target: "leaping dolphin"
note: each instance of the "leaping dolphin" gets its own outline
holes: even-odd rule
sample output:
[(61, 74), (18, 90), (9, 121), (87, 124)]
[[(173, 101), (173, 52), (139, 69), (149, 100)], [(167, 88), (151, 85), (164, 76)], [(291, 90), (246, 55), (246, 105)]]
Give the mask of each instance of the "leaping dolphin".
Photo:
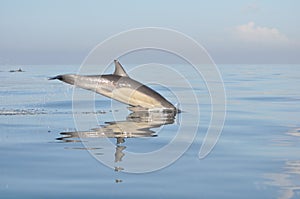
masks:
[(176, 109), (176, 107), (161, 95), (152, 89), (145, 85), (129, 77), (128, 75), (118, 60), (114, 60), (115, 70), (113, 74), (103, 75), (90, 75), (84, 76), (72, 74), (59, 75), (48, 79), (51, 80), (57, 79), (66, 83), (85, 89), (90, 90), (105, 96), (135, 107), (140, 107), (152, 110), (153, 109), (158, 109), (170, 111), (179, 112), (179, 109)]

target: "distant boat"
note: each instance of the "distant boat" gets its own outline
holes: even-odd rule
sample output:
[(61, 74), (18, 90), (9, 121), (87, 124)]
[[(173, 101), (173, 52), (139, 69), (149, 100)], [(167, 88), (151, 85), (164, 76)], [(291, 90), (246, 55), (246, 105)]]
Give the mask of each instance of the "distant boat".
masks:
[(11, 70), (8, 72), (26, 72), (24, 71), (20, 68), (16, 70)]

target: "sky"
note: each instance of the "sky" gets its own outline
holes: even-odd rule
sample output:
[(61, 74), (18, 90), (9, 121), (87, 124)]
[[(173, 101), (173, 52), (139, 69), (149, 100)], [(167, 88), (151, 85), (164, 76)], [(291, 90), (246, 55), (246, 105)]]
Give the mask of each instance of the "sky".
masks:
[(205, 48), (212, 58), (218, 64), (300, 64), (300, 11), (300, 0), (264, 0), (259, 1), (233, 0), (223, 1), (211, 0), (185, 1), (167, 0), (163, 1), (155, 0), (147, 1), (129, 0), (123, 1), (107, 0), (103, 1), (91, 0), (6, 0), (0, 0), (0, 64), (81, 64), (85, 57), (95, 46), (109, 37), (123, 31), (135, 28), (152, 27), (159, 27), (173, 29), (183, 33), (194, 39)]

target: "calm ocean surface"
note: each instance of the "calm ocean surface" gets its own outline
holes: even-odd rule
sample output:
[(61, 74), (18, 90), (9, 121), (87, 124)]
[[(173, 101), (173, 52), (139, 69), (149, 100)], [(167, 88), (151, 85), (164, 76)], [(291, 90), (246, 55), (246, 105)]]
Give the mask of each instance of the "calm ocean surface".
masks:
[[(82, 141), (78, 138), (73, 117), (72, 102), (73, 87), (57, 81), (50, 81), (46, 78), (61, 74), (77, 72), (79, 66), (22, 66), (23, 72), (8, 72), (19, 67), (0, 66), (0, 198), (194, 198), (251, 199), (255, 198), (268, 199), (292, 199), (300, 198), (300, 65), (219, 65), (227, 96), (227, 114), (224, 128), (218, 143), (209, 155), (203, 159), (198, 159), (198, 153), (204, 138), (210, 116), (210, 108), (208, 94), (200, 79), (199, 86), (194, 91), (204, 98), (199, 99), (201, 114), (201, 121), (195, 140), (182, 157), (167, 167), (153, 172), (138, 174), (126, 173), (126, 169), (117, 166), (127, 159), (126, 152), (148, 152), (159, 149), (171, 141), (174, 136), (174, 132), (180, 125), (179, 119), (183, 113), (188, 125), (194, 126), (194, 116), (184, 111), (166, 125), (143, 123), (145, 130), (133, 138), (117, 139), (112, 134), (111, 143), (119, 143), (111, 159), (116, 162), (116, 169), (112, 169), (104, 165), (93, 157), (82, 143), (104, 138), (96, 135), (91, 129), (104, 127), (110, 131), (114, 130), (113, 122), (116, 115), (121, 125), (142, 124), (138, 121), (129, 121), (130, 114), (125, 105), (117, 104), (111, 109), (111, 101), (107, 98), (96, 95), (95, 104), (96, 111), (92, 113), (78, 112), (74, 114), (94, 114), (98, 118), (99, 126), (92, 126), (84, 132)], [(153, 88), (165, 96), (172, 98), (167, 89), (153, 84)], [(101, 146), (89, 149), (92, 154), (101, 156), (106, 150)], [(185, 88), (170, 88), (168, 89), (184, 92)], [(144, 77), (138, 77), (142, 83)], [(89, 91), (79, 90), (84, 93)], [(168, 74), (157, 74), (162, 76)]]

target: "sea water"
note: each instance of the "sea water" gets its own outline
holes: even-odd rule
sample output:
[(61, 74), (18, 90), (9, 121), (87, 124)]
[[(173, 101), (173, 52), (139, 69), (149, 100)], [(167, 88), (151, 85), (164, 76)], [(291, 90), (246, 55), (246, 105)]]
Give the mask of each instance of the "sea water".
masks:
[[(199, 79), (199, 87), (193, 88), (198, 95), (201, 118), (196, 136), (187, 151), (177, 160), (166, 167), (150, 172), (135, 174), (126, 172), (126, 168), (117, 167), (117, 165), (127, 160), (129, 152), (146, 153), (160, 149), (172, 141), (180, 125), (184, 124), (191, 128), (197, 124), (193, 115), (183, 111), (167, 124), (143, 123), (145, 129), (137, 135), (128, 135), (123, 139), (115, 139), (116, 131), (113, 123), (132, 126), (142, 124), (138, 121), (128, 121), (131, 112), (126, 105), (119, 104), (99, 95), (94, 98), (95, 111), (87, 112), (73, 109), (73, 87), (58, 81), (50, 81), (46, 78), (61, 74), (78, 72), (78, 66), (22, 66), (23, 72), (8, 72), (20, 66), (1, 66), (0, 73), (0, 192), (1, 198), (165, 198), (247, 198), (251, 199), (256, 198), (300, 198), (300, 65), (218, 65), (226, 91), (226, 118), (222, 133), (216, 145), (208, 156), (202, 159), (198, 158), (199, 150), (203, 142), (209, 123), (211, 109), (209, 95), (203, 83)], [(85, 144), (106, 138), (92, 129), (103, 128), (114, 135), (108, 138), (115, 147), (111, 160), (115, 162), (116, 168), (112, 169), (97, 160), (96, 156), (105, 155), (105, 149), (101, 145), (88, 149)], [(76, 136), (76, 122), (74, 122), (74, 114), (96, 116), (98, 125), (91, 124), (83, 139)], [(185, 88), (168, 88), (151, 85), (155, 90), (172, 100), (169, 90), (184, 92)], [(83, 107), (90, 102), (79, 101)], [(78, 90), (84, 94), (90, 91)], [(160, 74), (160, 78), (169, 74)], [(142, 83), (144, 77), (138, 77)], [(151, 161), (163, 161), (159, 159)]]

